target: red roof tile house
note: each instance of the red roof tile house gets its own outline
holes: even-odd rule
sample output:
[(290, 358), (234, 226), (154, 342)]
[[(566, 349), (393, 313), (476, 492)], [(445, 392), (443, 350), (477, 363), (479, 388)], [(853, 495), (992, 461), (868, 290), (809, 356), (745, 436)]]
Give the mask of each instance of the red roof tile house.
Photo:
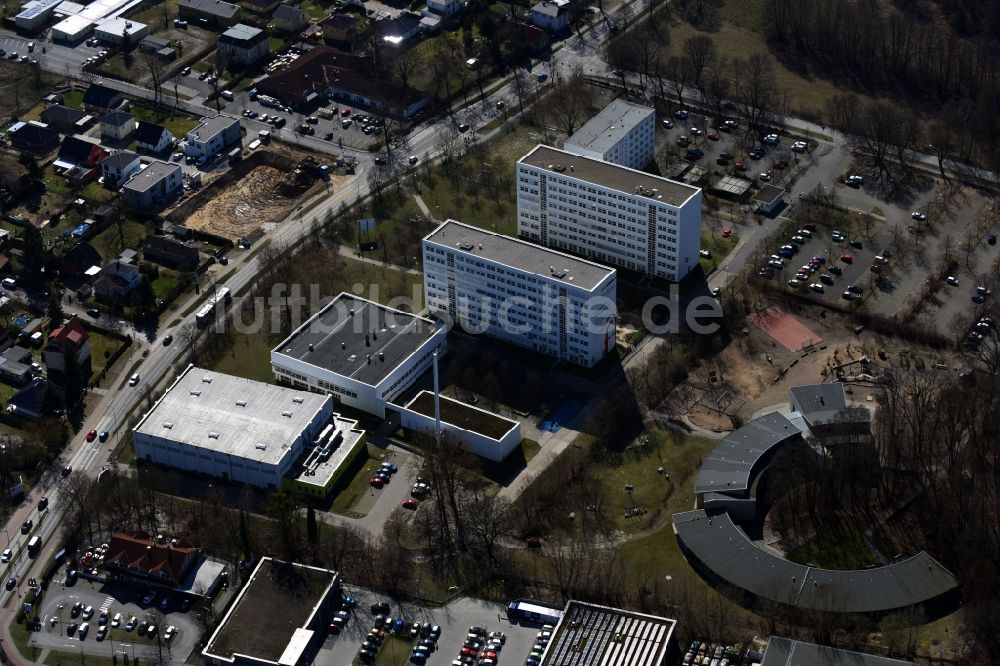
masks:
[(194, 545), (182, 539), (169, 539), (159, 536), (155, 538), (142, 531), (118, 534), (112, 537), (103, 564), (109, 575), (117, 577), (137, 577), (146, 578), (166, 586), (175, 587), (181, 584), (201, 559), (201, 553)]
[(74, 317), (61, 326), (53, 330), (49, 335), (47, 344), (43, 352), (44, 361), (49, 371), (65, 372), (65, 354), (67, 347), (71, 347), (76, 351), (77, 363), (89, 377), (91, 365), (89, 342), (89, 335), (80, 320)]

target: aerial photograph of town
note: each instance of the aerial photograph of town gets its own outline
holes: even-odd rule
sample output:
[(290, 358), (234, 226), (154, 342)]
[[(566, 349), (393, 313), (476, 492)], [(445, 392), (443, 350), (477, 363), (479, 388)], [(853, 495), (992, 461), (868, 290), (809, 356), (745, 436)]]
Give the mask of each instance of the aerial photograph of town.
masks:
[(995, 666), (1000, 664), (1000, 299), (1000, 0), (3, 0), (0, 20), (0, 664), (70, 666)]

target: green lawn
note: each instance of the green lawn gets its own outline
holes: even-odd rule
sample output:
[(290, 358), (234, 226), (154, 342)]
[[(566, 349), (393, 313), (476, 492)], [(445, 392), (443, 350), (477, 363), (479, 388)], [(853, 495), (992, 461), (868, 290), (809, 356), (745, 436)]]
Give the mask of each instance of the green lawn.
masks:
[(315, 0), (305, 0), (298, 5), (310, 18), (319, 21), (326, 17), (328, 12), (327, 8)]
[(65, 178), (57, 174), (54, 167), (51, 163), (43, 170), (41, 179), (45, 186), (47, 191), (57, 194), (69, 194), (72, 190), (67, 184)]
[(135, 116), (137, 120), (144, 120), (148, 122), (160, 124), (170, 131), (176, 138), (181, 139), (198, 124), (198, 120), (186, 116), (174, 115), (167, 112), (154, 110), (140, 105), (134, 105), (130, 112)]
[[(830, 569), (862, 569), (868, 566), (878, 564), (877, 560), (864, 544), (861, 532), (852, 526), (841, 523), (820, 527), (814, 536), (799, 547), (788, 553), (787, 558), (792, 561)], [(890, 557), (896, 553), (885, 553)]]
[[(113, 224), (91, 239), (91, 243), (100, 254), (107, 261), (119, 255), (123, 249), (137, 247), (149, 232), (143, 224), (127, 219), (120, 231), (117, 225)], [(124, 243), (121, 241), (124, 236)]]
[(268, 383), (274, 383), (274, 376), (271, 370), (270, 359), (270, 352), (281, 340), (277, 337), (272, 337), (263, 332), (250, 334), (233, 333), (233, 345), (210, 365), (210, 369), (220, 372)]
[[(374, 251), (364, 253), (366, 258), (389, 263), (396, 266), (419, 269), (421, 264), (422, 256), (420, 242), (433, 228), (432, 224), (424, 221), (423, 215), (412, 196), (403, 189), (383, 194), (382, 202), (364, 208), (358, 217), (373, 217), (376, 221), (376, 227), (366, 234), (366, 238), (378, 241), (379, 247)], [(359, 241), (354, 215), (341, 225), (339, 236), (342, 244), (356, 249)]]
[[(409, 666), (409, 656), (412, 648), (416, 641), (408, 638), (403, 638), (395, 634), (390, 634), (388, 638), (381, 647), (374, 662), (374, 666)], [(352, 663), (356, 665), (364, 663), (356, 658)], [(411, 618), (405, 618), (404, 619), (411, 620)]]
[(152, 287), (157, 300), (166, 300), (171, 294), (175, 288), (178, 280), (176, 276), (164, 273), (161, 269), (161, 274), (152, 282)]
[(88, 203), (97, 204), (104, 204), (116, 197), (117, 193), (106, 188), (95, 180), (95, 181), (88, 183), (85, 187), (80, 190), (80, 196), (85, 199)]
[(73, 89), (63, 94), (63, 105), (71, 108), (82, 109), (82, 104), (85, 91)]
[(735, 233), (728, 238), (722, 238), (721, 231), (714, 234), (710, 232), (703, 232), (701, 239), (701, 249), (707, 250), (712, 254), (711, 258), (701, 258), (700, 263), (705, 274), (709, 274), (738, 244), (738, 238)]
[(97, 377), (107, 361), (108, 357), (125, 343), (93, 329), (89, 331), (89, 342), (91, 357), (92, 373), (91, 382)]
[(270, 51), (273, 53), (281, 49), (285, 46), (286, 42), (284, 38), (277, 36), (271, 35), (268, 40), (269, 44)]
[(18, 392), (19, 388), (10, 385), (5, 383), (0, 383), (0, 406), (6, 406), (10, 398)]

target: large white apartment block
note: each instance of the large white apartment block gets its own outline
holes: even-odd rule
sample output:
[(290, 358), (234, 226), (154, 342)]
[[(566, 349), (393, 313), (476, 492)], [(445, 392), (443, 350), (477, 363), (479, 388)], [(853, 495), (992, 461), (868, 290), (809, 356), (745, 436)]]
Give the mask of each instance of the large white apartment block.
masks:
[(697, 265), (699, 260), (702, 193), (701, 189), (629, 168), (540, 145), (518, 161), (517, 176), (518, 233), (521, 237), (603, 263), (678, 282)]
[(615, 348), (616, 273), (613, 269), (524, 241), (493, 233), (448, 219), (423, 240), (425, 303), (432, 315), (458, 324), (468, 332), (479, 333), (590, 368)]
[(564, 143), (564, 150), (577, 154), (635, 169), (641, 169), (653, 162), (655, 150), (655, 110), (617, 98), (585, 124)]

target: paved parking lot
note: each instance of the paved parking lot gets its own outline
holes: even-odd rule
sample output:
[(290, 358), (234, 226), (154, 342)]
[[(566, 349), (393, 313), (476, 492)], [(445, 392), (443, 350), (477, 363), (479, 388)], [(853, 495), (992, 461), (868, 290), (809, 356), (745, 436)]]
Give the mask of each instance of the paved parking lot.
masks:
[[(491, 632), (500, 630), (508, 637), (499, 655), (499, 663), (520, 666), (530, 653), (540, 627), (511, 624), (506, 618), (503, 604), (474, 599), (461, 598), (442, 608), (428, 608), (409, 603), (401, 603), (367, 590), (351, 588), (347, 585), (344, 592), (358, 598), (358, 604), (345, 630), (338, 635), (330, 635), (315, 659), (316, 666), (346, 666), (355, 658), (365, 637), (374, 625), (374, 617), (370, 611), (371, 605), (378, 601), (390, 602), (392, 618), (401, 617), (408, 622), (430, 623), (441, 627), (441, 636), (437, 643), (438, 648), (427, 660), (427, 666), (449, 666), (458, 656), (470, 626), (480, 626)], [(396, 649), (401, 656), (408, 654), (410, 644), (387, 639), (381, 649)]]
[[(33, 635), (35, 645), (39, 648), (103, 655), (127, 653), (131, 656), (144, 656), (160, 652), (156, 641), (139, 636), (136, 631), (127, 632), (124, 628), (125, 620), (134, 616), (141, 622), (153, 608), (164, 615), (164, 626), (175, 625), (179, 631), (169, 645), (161, 641), (165, 654), (172, 663), (183, 663), (194, 648), (200, 635), (198, 621), (190, 611), (180, 611), (181, 598), (175, 595), (171, 597), (172, 603), (164, 610), (160, 605), (164, 594), (159, 593), (150, 605), (143, 604), (142, 599), (148, 590), (144, 587), (112, 583), (105, 584), (80, 578), (75, 584), (65, 586), (61, 572), (52, 583), (45, 597), (39, 613), (42, 629)], [(122, 628), (111, 630), (108, 638), (102, 641), (97, 640), (98, 617), (101, 609), (106, 609), (110, 619), (117, 613), (123, 614)], [(94, 616), (89, 620), (71, 617), (71, 609), (76, 602), (94, 607)], [(67, 626), (72, 622), (80, 623), (89, 621), (90, 631), (82, 640), (77, 631), (67, 636)]]

